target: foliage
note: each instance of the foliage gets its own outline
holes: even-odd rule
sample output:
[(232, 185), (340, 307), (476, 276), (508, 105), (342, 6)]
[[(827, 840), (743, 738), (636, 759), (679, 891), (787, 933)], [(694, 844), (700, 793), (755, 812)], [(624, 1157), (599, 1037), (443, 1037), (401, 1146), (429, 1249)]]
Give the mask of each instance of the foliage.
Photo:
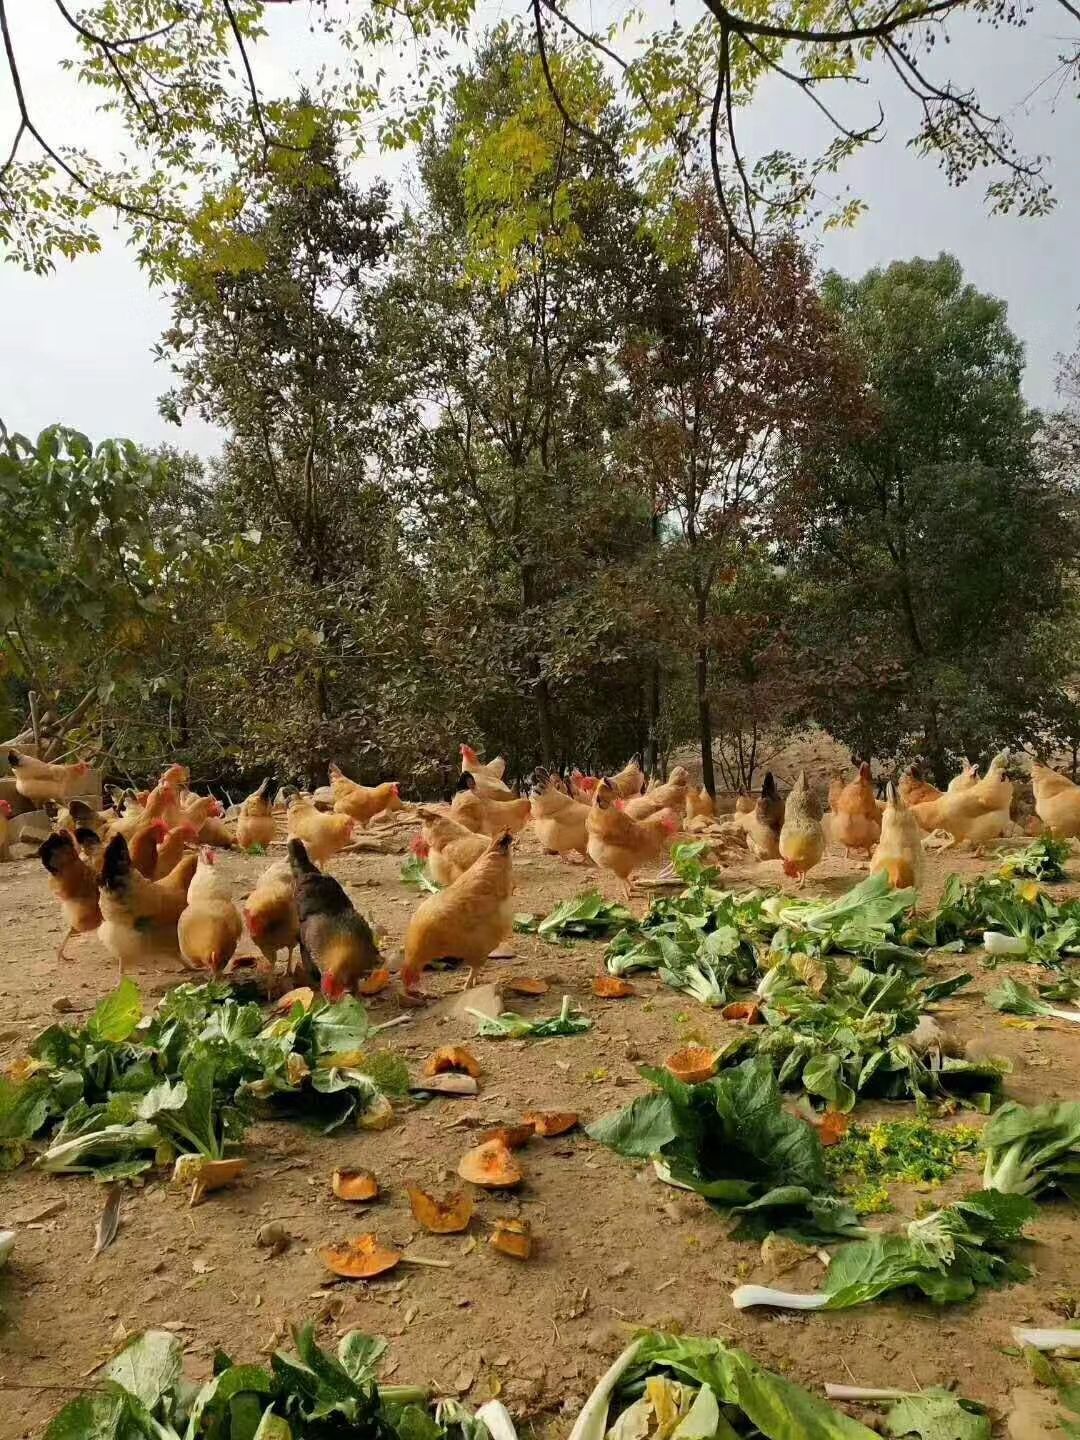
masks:
[(1036, 1195), (1049, 1190), (1061, 1190), (1073, 1200), (1080, 1198), (1080, 1102), (1049, 1103), (1029, 1108), (1010, 1101), (998, 1109), (983, 1132), (983, 1145), (987, 1152), (984, 1179), (985, 1187), (1011, 1194)]
[(150, 520), (167, 486), (167, 464), (125, 440), (106, 440), (96, 446), (82, 433), (59, 425), (44, 430), (35, 441), (0, 428), (0, 498), (4, 514), (4, 543), (0, 551), (0, 683), (7, 677), (47, 697), (67, 688), (82, 692), (89, 685), (111, 691), (126, 662), (169, 602), (170, 564), (176, 561), (179, 536), (163, 534)]
[[(745, 713), (726, 715), (726, 728), (737, 735), (782, 717), (777, 647), (778, 582), (763, 542), (771, 535), (780, 446), (823, 445), (829, 433), (858, 422), (858, 382), (835, 327), (821, 307), (808, 254), (788, 237), (763, 245), (755, 263), (731, 249), (730, 236), (715, 202), (700, 186), (687, 200), (694, 219), (692, 253), (666, 276), (652, 315), (646, 312), (627, 344), (623, 361), (638, 414), (632, 433), (643, 488), (653, 510), (674, 530), (678, 543), (664, 547), (660, 562), (667, 589), (661, 633), (683, 653), (694, 656), (694, 690), (705, 789), (714, 794), (712, 690), (740, 696)], [(769, 714), (763, 712), (759, 681), (768, 682)]]
[(333, 1355), (316, 1344), (313, 1325), (294, 1329), (295, 1354), (276, 1349), (268, 1366), (237, 1363), (220, 1351), (215, 1356), (213, 1376), (200, 1386), (183, 1378), (183, 1344), (169, 1332), (152, 1330), (135, 1337), (104, 1367), (101, 1387), (70, 1402), (52, 1419), (45, 1433), (46, 1440), (72, 1440), (92, 1435), (99, 1440), (205, 1440), (225, 1434), (246, 1435), (262, 1440), (314, 1440), (325, 1435), (364, 1432), (385, 1440), (467, 1440), (477, 1440), (488, 1433), (467, 1415), (442, 1423), (427, 1411), (428, 1392), (421, 1388), (376, 1386), (376, 1377), (387, 1342), (352, 1331), (343, 1334)]
[(866, 367), (874, 426), (819, 457), (805, 451), (793, 461), (792, 514), (804, 517), (790, 544), (794, 565), (804, 589), (804, 642), (826, 648), (837, 659), (831, 686), (813, 704), (818, 719), (856, 753), (924, 758), (943, 780), (959, 755), (984, 753), (1036, 736), (1041, 722), (1037, 697), (1044, 686), (1033, 651), (1014, 642), (1061, 609), (1063, 567), (1072, 548), (1073, 505), (1064, 487), (1036, 466), (1033, 442), (1038, 420), (1021, 396), (1022, 346), (1008, 327), (1003, 303), (965, 283), (957, 260), (946, 256), (896, 263), (851, 282), (830, 274), (823, 295)]
[[(121, 125), (121, 143), (105, 152), (87, 143), (77, 110), (61, 125), (33, 84), (17, 27), (5, 27), (4, 63), (16, 100), (0, 178), (0, 242), (23, 265), (44, 272), (57, 260), (98, 250), (97, 212), (119, 209), (133, 229), (144, 261), (157, 277), (178, 265), (185, 235), (211, 238), (224, 264), (245, 253), (233, 223), (285, 170), (302, 163), (315, 127), (332, 119), (343, 126), (349, 150), (360, 152), (373, 142), (394, 150), (418, 140), (447, 96), (458, 46), (477, 46), (481, 11), (469, 0), (426, 0), (405, 12), (375, 4), (319, 5), (303, 23), (315, 40), (310, 115), (261, 90), (259, 44), (268, 33), (286, 51), (301, 33), (289, 7), (258, 0), (195, 0), (177, 12), (170, 0), (145, 0), (122, 6), (98, 0), (76, 15), (61, 5), (60, 46), (44, 58), (73, 71), (81, 90)], [(701, 9), (661, 22), (650, 16), (632, 48), (619, 22), (597, 27), (568, 19), (555, 3), (520, 7), (515, 18), (532, 26), (549, 96), (571, 135), (599, 135), (622, 156), (634, 157), (656, 231), (673, 247), (684, 237), (673, 191), (692, 151), (710, 152), (716, 199), (738, 222), (737, 243), (748, 249), (759, 234), (824, 211), (829, 225), (851, 225), (865, 206), (832, 178), (843, 162), (879, 136), (886, 119), (877, 97), (895, 98), (878, 81), (895, 73), (918, 102), (909, 142), (917, 153), (938, 162), (951, 184), (983, 170), (990, 209), (1040, 215), (1053, 205), (1044, 157), (1019, 152), (1008, 123), (951, 75), (936, 40), (965, 36), (964, 21), (982, 14), (974, 0), (892, 10), (869, 1), (801, 0), (798, 5)], [(747, 155), (737, 118), (766, 83), (812, 98), (828, 123), (828, 140), (807, 157), (801, 135), (762, 155)], [(589, 88), (583, 92), (561, 66), (560, 41), (570, 29), (582, 56), (614, 63), (629, 119), (617, 142), (604, 136)], [(533, 159), (528, 145), (512, 126), (489, 137), (478, 179), (512, 203), (516, 227), (526, 232), (538, 222), (528, 189), (519, 197), (514, 181)], [(856, 84), (873, 85), (870, 102), (837, 114), (817, 91), (853, 91)], [(995, 18), (1006, 29), (1029, 24), (1028, 10), (1003, 10)], [(398, 53), (410, 57), (404, 75), (385, 58)]]
[(361, 1003), (351, 998), (332, 1006), (318, 996), (309, 1009), (297, 1004), (289, 1015), (266, 1020), (258, 1004), (237, 1000), (228, 984), (183, 985), (170, 992), (147, 1023), (141, 1023), (141, 1000), (135, 983), (126, 979), (114, 993), (101, 1002), (82, 1027), (50, 1026), (32, 1042), (25, 1078), (0, 1090), (0, 1140), (10, 1161), (18, 1162), (30, 1137), (47, 1133), (48, 1145), (35, 1164), (51, 1173), (87, 1172), (99, 1179), (129, 1178), (180, 1151), (218, 1159), (242, 1140), (246, 1123), (264, 1103), (308, 1118), (330, 1131), (388, 1094), (402, 1093), (408, 1081), (402, 1062), (390, 1052), (370, 1051), (371, 1029)]
[(620, 1111), (608, 1113), (588, 1127), (589, 1136), (626, 1157), (656, 1160), (661, 1177), (674, 1185), (697, 1192), (718, 1208), (735, 1214), (746, 1234), (770, 1229), (817, 1239), (859, 1232), (853, 1210), (828, 1196), (821, 1143), (811, 1126), (784, 1111), (771, 1067), (754, 1059), (700, 1084), (686, 1085), (666, 1070), (643, 1068), (641, 1073), (655, 1088)]
[(868, 1129), (858, 1125), (850, 1126), (839, 1141), (825, 1151), (826, 1171), (841, 1193), (850, 1198), (857, 1214), (874, 1213), (889, 1208), (888, 1185), (899, 1182), (922, 1188), (936, 1186), (950, 1177), (963, 1162), (963, 1157), (978, 1149), (979, 1132), (969, 1126), (953, 1125), (939, 1128), (926, 1119), (881, 1121)]
[(949, 1205), (911, 1222), (903, 1234), (876, 1235), (841, 1247), (833, 1254), (823, 1289), (815, 1295), (795, 1295), (754, 1286), (738, 1287), (732, 1297), (737, 1308), (763, 1303), (800, 1309), (844, 1309), (863, 1304), (894, 1291), (917, 1291), (939, 1305), (969, 1300), (979, 1287), (999, 1287), (1028, 1278), (1032, 1271), (1010, 1255), (1010, 1247), (1024, 1238), (1024, 1227), (1037, 1208), (1021, 1195), (985, 1190), (972, 1192)]

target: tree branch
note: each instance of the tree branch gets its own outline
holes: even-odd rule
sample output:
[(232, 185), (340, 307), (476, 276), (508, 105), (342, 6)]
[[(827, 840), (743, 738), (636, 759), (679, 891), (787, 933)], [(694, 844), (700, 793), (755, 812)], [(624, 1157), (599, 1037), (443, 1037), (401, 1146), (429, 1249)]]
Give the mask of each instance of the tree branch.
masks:
[(573, 118), (570, 114), (554, 82), (551, 72), (541, 10), (541, 0), (532, 0), (535, 33), (537, 41), (538, 53), (546, 86), (557, 109), (565, 124), (588, 141), (599, 145), (610, 153), (615, 154), (611, 146), (599, 135)]
[(246, 76), (254, 116), (263, 141), (264, 156), (272, 143), (266, 128), (258, 92), (244, 39), (239, 26), (230, 0), (222, 0), (222, 4), (241, 57)]

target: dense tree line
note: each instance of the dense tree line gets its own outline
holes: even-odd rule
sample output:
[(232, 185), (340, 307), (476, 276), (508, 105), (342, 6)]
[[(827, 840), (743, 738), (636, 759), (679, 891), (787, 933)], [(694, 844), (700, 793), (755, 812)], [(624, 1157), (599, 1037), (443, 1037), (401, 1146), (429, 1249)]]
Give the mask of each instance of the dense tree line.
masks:
[[(973, 290), (951, 257), (901, 262), (856, 281), (817, 276), (812, 253), (783, 230), (763, 236), (752, 258), (735, 242), (710, 177), (690, 171), (679, 184), (669, 232), (660, 244), (619, 142), (628, 122), (599, 66), (580, 55), (546, 57), (588, 127), (568, 124), (530, 42), (505, 29), (494, 34), (423, 137), (409, 208), (396, 214), (385, 188), (356, 185), (334, 130), (301, 97), (287, 123), (309, 143), (278, 159), (273, 182), (226, 232), (211, 224), (183, 239), (171, 323), (159, 347), (176, 374), (162, 409), (176, 418), (193, 409), (222, 426), (229, 440), (213, 465), (52, 431), (35, 444), (10, 436), (0, 454), (0, 490), (12, 525), (0, 556), (0, 732), (21, 729), (31, 688), (59, 714), (88, 697), (70, 742), (97, 745), (118, 775), (145, 776), (165, 753), (190, 762), (198, 778), (238, 781), (259, 771), (317, 781), (332, 757), (365, 780), (392, 774), (430, 791), (446, 784), (460, 738), (506, 753), (517, 774), (539, 763), (612, 766), (639, 750), (654, 767), (679, 743), (697, 742), (708, 787), (748, 784), (780, 738), (818, 722), (862, 755), (925, 759), (941, 774), (958, 754), (981, 754), (1003, 743), (1076, 746), (1080, 725), (1070, 683), (1080, 665), (1075, 586), (1076, 408), (1042, 418), (1021, 397), (1022, 354), (1000, 301)], [(226, 185), (203, 198), (208, 216), (229, 209)]]

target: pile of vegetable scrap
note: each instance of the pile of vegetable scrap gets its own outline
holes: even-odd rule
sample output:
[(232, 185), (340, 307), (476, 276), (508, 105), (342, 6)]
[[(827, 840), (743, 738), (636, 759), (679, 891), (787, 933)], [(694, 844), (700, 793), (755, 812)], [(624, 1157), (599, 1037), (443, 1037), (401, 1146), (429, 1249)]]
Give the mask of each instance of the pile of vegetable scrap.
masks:
[(183, 1344), (174, 1334), (150, 1330), (131, 1341), (103, 1370), (99, 1387), (67, 1404), (49, 1424), (44, 1440), (162, 1440), (206, 1440), (243, 1435), (264, 1440), (311, 1440), (326, 1435), (366, 1434), (396, 1440), (488, 1440), (489, 1433), (482, 1421), (453, 1403), (432, 1412), (427, 1388), (381, 1386), (375, 1383), (386, 1343), (353, 1330), (341, 1339), (335, 1356), (317, 1346), (311, 1325), (294, 1332), (295, 1354), (275, 1350), (269, 1365), (239, 1364), (220, 1352), (215, 1356), (213, 1377), (201, 1386), (188, 1382), (183, 1375)]
[(1069, 957), (1080, 953), (1080, 900), (1055, 901), (1034, 881), (1019, 882), (1009, 878), (982, 876), (968, 880), (953, 874), (947, 881), (935, 914), (913, 923), (905, 939), (913, 944), (924, 944), (935, 948), (983, 945), (991, 960), (1012, 959), (1056, 969), (1067, 963)]
[[(64, 1406), (47, 1428), (45, 1440), (205, 1440), (244, 1435), (256, 1440), (316, 1440), (333, 1435), (377, 1436), (382, 1440), (518, 1440), (513, 1421), (502, 1403), (492, 1400), (473, 1413), (454, 1400), (433, 1404), (426, 1388), (380, 1385), (377, 1378), (386, 1343), (356, 1331), (345, 1334), (333, 1355), (317, 1346), (310, 1326), (294, 1332), (295, 1354), (275, 1350), (269, 1365), (239, 1364), (220, 1352), (215, 1358), (213, 1377), (200, 1387), (184, 1379), (182, 1343), (169, 1332), (149, 1331), (133, 1340), (104, 1368), (101, 1385)], [(718, 1340), (645, 1332), (629, 1345), (596, 1384), (570, 1430), (570, 1440), (733, 1440), (746, 1435), (778, 1440), (872, 1440), (876, 1432), (783, 1377), (763, 1368), (746, 1352)], [(938, 1390), (892, 1402), (884, 1426), (893, 1436), (939, 1434), (986, 1440), (990, 1426), (959, 1428), (959, 1418), (978, 1419), (978, 1407)]]
[(1068, 879), (1064, 864), (1073, 855), (1070, 841), (1044, 835), (1008, 858), (998, 872), (1004, 880), (1024, 877), (1045, 883), (1059, 883)]
[(1010, 1068), (1006, 1060), (961, 1058), (950, 1054), (938, 1027), (921, 1024), (926, 1008), (959, 991), (972, 979), (966, 971), (935, 983), (912, 978), (906, 971), (894, 967), (879, 973), (858, 964), (845, 973), (795, 955), (774, 966), (759, 983), (756, 994), (765, 1024), (745, 1034), (740, 1047), (770, 1061), (784, 1090), (804, 1092), (813, 1102), (833, 1111), (850, 1112), (858, 1098), (925, 1100), (950, 1097), (987, 1112), (1001, 1092), (1002, 1079)]
[[(570, 1440), (722, 1440), (753, 1436), (773, 1440), (867, 1440), (878, 1433), (779, 1375), (763, 1368), (745, 1351), (718, 1340), (647, 1332), (627, 1347), (597, 1384), (570, 1432)], [(886, 1433), (895, 1436), (934, 1434), (972, 1440), (989, 1440), (990, 1424), (974, 1405), (939, 1391), (922, 1396), (901, 1396), (890, 1404), (884, 1422)], [(960, 1420), (982, 1419), (978, 1428), (960, 1427)], [(931, 1419), (938, 1424), (936, 1431), (922, 1428)]]
[(735, 1234), (759, 1237), (772, 1231), (809, 1243), (864, 1233), (852, 1207), (830, 1193), (820, 1137), (810, 1125), (784, 1110), (773, 1069), (763, 1060), (751, 1060), (699, 1084), (686, 1084), (665, 1070), (643, 1068), (641, 1073), (655, 1088), (622, 1110), (605, 1115), (588, 1127), (588, 1135), (626, 1158), (653, 1160), (660, 1178), (676, 1187), (692, 1190), (738, 1222)]
[(903, 1233), (874, 1235), (839, 1247), (832, 1255), (822, 1290), (812, 1293), (788, 1292), (760, 1285), (739, 1285), (731, 1296), (737, 1309), (759, 1306), (798, 1310), (836, 1310), (861, 1305), (893, 1291), (917, 1291), (939, 1305), (968, 1300), (979, 1287), (999, 1287), (1031, 1277), (1031, 1269), (1011, 1254), (1012, 1247), (1025, 1238), (1024, 1226), (1036, 1211), (1035, 1205), (1021, 1194), (1005, 1194), (993, 1189), (970, 1192), (951, 1204), (909, 1224)]
[(537, 1020), (530, 1020), (513, 1011), (505, 1011), (496, 1016), (489, 1016), (478, 1010), (468, 1009), (468, 1013), (478, 1021), (477, 1035), (482, 1038), (499, 1039), (543, 1039), (572, 1036), (584, 1033), (592, 1028), (593, 1022), (573, 1006), (569, 996), (563, 996), (560, 1011), (554, 1016)]
[(146, 1021), (137, 985), (126, 979), (77, 1029), (55, 1024), (37, 1037), (13, 1078), (0, 1081), (0, 1169), (20, 1164), (34, 1139), (46, 1141), (34, 1164), (51, 1173), (90, 1173), (100, 1180), (126, 1179), (180, 1157), (178, 1175), (199, 1179), (187, 1157), (196, 1156), (208, 1165), (220, 1164), (239, 1147), (247, 1122), (268, 1107), (309, 1116), (330, 1131), (355, 1116), (358, 1122), (377, 1127), (391, 1110), (389, 1096), (405, 1092), (409, 1079), (403, 1062), (390, 1051), (371, 1049), (374, 1032), (363, 1006), (352, 997), (332, 1006), (317, 995), (295, 1003), (287, 1013), (267, 1020), (258, 1004), (239, 1001), (229, 985), (219, 982), (175, 987)]
[(515, 915), (515, 928), (520, 932), (535, 932), (543, 939), (553, 943), (576, 939), (604, 939), (617, 929), (634, 923), (634, 917), (626, 907), (605, 900), (598, 891), (589, 891), (581, 895), (562, 902), (544, 918), (538, 921), (528, 915)]

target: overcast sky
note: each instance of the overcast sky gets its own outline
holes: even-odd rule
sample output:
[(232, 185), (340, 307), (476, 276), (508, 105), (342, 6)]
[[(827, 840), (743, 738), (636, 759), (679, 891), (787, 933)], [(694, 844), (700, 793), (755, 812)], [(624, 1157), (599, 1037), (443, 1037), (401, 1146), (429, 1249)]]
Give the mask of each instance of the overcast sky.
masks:
[[(959, 257), (971, 282), (1008, 300), (1010, 322), (1027, 346), (1026, 394), (1037, 405), (1054, 403), (1055, 355), (1075, 348), (1080, 287), (1080, 108), (1069, 86), (1055, 99), (1057, 83), (1039, 85), (1054, 68), (1069, 18), (1062, 9), (1043, 0), (1026, 31), (972, 27), (948, 53), (953, 79), (977, 82), (984, 97), (1012, 118), (1023, 148), (1056, 157), (1052, 175), (1059, 205), (1049, 218), (1030, 220), (987, 216), (979, 182), (951, 189), (933, 163), (917, 158), (903, 143), (915, 121), (905, 97), (882, 90), (890, 130), (884, 142), (863, 152), (836, 181), (869, 202), (870, 210), (853, 231), (820, 236), (820, 261), (851, 275), (896, 258), (950, 251)], [(55, 421), (74, 424), (95, 439), (121, 434), (148, 444), (164, 440), (208, 455), (218, 447), (220, 437), (197, 421), (171, 426), (157, 416), (156, 398), (169, 384), (168, 371), (149, 352), (168, 320), (168, 297), (150, 291), (119, 231), (102, 216), (107, 233), (102, 255), (62, 263), (49, 277), (28, 276), (9, 264), (0, 267), (0, 417), (12, 428), (32, 433)], [(69, 139), (75, 133), (107, 141), (110, 133), (55, 65), (67, 35), (53, 8), (37, 0), (7, 0), (25, 85), (51, 137)], [(779, 147), (811, 147), (826, 135), (818, 113), (789, 86), (774, 86), (741, 117), (744, 144), (753, 154)], [(273, 17), (274, 37), (256, 48), (256, 69), (265, 92), (286, 92), (291, 74), (310, 55), (299, 9)], [(13, 102), (0, 83), (0, 148), (6, 143)], [(401, 156), (365, 164), (365, 172), (401, 176)], [(678, 0), (689, 16), (696, 0)], [(486, 19), (499, 14), (489, 3)]]

